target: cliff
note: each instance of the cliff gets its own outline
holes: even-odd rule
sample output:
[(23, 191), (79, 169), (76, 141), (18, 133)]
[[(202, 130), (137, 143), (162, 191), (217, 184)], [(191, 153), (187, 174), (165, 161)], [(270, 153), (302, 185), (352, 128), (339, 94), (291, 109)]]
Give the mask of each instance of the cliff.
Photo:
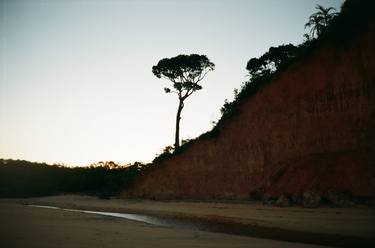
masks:
[(353, 196), (369, 198), (375, 197), (375, 34), (375, 25), (371, 24), (353, 37), (343, 45), (338, 46), (333, 42), (324, 42), (307, 56), (298, 60), (282, 72), (277, 74), (270, 83), (260, 89), (257, 94), (245, 100), (235, 114), (221, 126), (219, 136), (211, 138), (201, 138), (195, 141), (184, 151), (154, 165), (143, 174), (131, 190), (124, 193), (128, 196), (161, 199), (233, 199), (270, 198), (285, 195), (300, 197), (304, 192), (313, 191), (323, 196), (335, 192), (344, 192)]

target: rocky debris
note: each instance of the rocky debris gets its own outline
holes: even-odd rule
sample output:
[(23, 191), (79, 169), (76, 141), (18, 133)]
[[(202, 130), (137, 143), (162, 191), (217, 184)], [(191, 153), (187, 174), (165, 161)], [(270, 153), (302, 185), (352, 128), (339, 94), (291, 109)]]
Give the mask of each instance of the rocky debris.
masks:
[(266, 195), (264, 196), (263, 197), (262, 201), (264, 205), (272, 206), (285, 207), (291, 206), (291, 198), (284, 194), (278, 197)]
[(263, 187), (259, 187), (261, 188), (258, 188), (250, 192), (249, 196), (250, 200), (254, 200), (257, 201), (262, 200), (264, 195), (264, 191), (265, 191)]
[(273, 196), (271, 196), (267, 194), (266, 194), (262, 196), (262, 201), (263, 205), (265, 205), (274, 206), (277, 200), (277, 198)]
[(283, 195), (281, 195), (277, 200), (275, 204), (277, 205), (275, 206), (283, 207), (287, 207), (291, 205), (290, 200), (287, 196)]
[(263, 202), (263, 205), (274, 206), (276, 202), (276, 200), (274, 199), (269, 199), (261, 201)]
[(332, 205), (334, 207), (350, 207), (354, 205), (355, 205), (352, 201), (350, 195), (342, 192), (338, 192), (331, 190), (326, 192), (325, 192), (323, 196), (324, 200), (326, 200), (328, 204)]
[(296, 194), (292, 194), (289, 199), (290, 200), (290, 204), (293, 205), (301, 205), (301, 197), (297, 196)]
[(366, 205), (372, 208), (375, 208), (375, 199), (370, 199), (366, 201)]
[(300, 195), (294, 194), (290, 194), (286, 193), (279, 196), (268, 194), (267, 193), (262, 196), (262, 201), (263, 205), (269, 206), (286, 207), (297, 206), (301, 206), (307, 208), (317, 208), (321, 206), (330, 207), (352, 207), (358, 205), (364, 205), (370, 207), (375, 207), (375, 198), (361, 198), (355, 197), (348, 193), (334, 191), (332, 190), (321, 193), (311, 190), (309, 190)]
[(312, 191), (307, 191), (303, 193), (302, 198), (302, 206), (306, 208), (315, 208), (319, 207), (321, 200), (321, 195), (316, 192)]

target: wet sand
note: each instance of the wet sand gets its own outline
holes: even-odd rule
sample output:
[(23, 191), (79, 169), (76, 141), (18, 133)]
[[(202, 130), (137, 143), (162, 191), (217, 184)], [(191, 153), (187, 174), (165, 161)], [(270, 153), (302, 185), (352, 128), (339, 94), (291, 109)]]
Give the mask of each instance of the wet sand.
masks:
[(375, 210), (366, 208), (339, 209), (327, 208), (310, 209), (265, 207), (260, 204), (228, 203), (174, 202), (165, 202), (126, 200), (121, 199), (107, 200), (100, 200), (94, 197), (65, 195), (52, 197), (8, 200), (0, 200), (0, 247), (166, 247), (319, 247), (319, 246), (297, 243), (202, 231), (194, 229), (172, 228), (159, 227), (143, 223), (112, 217), (66, 211), (58, 209), (46, 209), (31, 207), (23, 204), (33, 204), (57, 206), (68, 208), (115, 212), (149, 214), (153, 216), (170, 217), (182, 219), (202, 219), (236, 226), (245, 224), (259, 230), (271, 231), (286, 230), (290, 233), (303, 231), (303, 238), (315, 238), (314, 233), (327, 234), (331, 237), (343, 235), (360, 241), (368, 239), (371, 243), (375, 234)]

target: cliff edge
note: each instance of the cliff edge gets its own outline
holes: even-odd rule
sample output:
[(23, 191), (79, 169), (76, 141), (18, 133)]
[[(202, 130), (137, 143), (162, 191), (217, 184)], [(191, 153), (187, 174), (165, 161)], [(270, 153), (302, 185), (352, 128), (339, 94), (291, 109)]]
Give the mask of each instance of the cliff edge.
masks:
[(293, 199), (298, 199), (308, 192), (313, 192), (328, 199), (339, 194), (344, 194), (366, 199), (375, 197), (375, 33), (375, 26), (373, 22), (342, 45), (337, 45), (333, 42), (323, 42), (309, 54), (292, 64), (284, 71), (275, 75), (270, 83), (260, 89), (257, 94), (245, 100), (234, 115), (221, 126), (217, 137), (205, 137), (197, 139), (183, 152), (155, 164), (144, 172), (132, 188), (123, 194), (127, 196), (161, 199), (276, 199), (283, 194)]

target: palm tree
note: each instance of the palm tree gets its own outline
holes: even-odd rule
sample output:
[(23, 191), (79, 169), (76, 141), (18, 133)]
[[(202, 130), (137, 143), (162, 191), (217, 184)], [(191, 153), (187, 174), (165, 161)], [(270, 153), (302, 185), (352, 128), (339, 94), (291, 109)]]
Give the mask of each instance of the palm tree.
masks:
[[(305, 24), (305, 28), (310, 28), (310, 36), (313, 37), (315, 36), (319, 37), (324, 29), (325, 28), (329, 25), (332, 20), (337, 14), (336, 9), (332, 7), (326, 8), (325, 8), (319, 4), (314, 8), (318, 10), (317, 12), (311, 15), (310, 14), (309, 21)], [(333, 11), (335, 12), (330, 12)]]
[(309, 34), (306, 33), (302, 36), (305, 38), (304, 42), (308, 42), (311, 41), (311, 38)]
[[(318, 4), (317, 3), (316, 10), (317, 8), (319, 14), (322, 18), (323, 24), (324, 26), (328, 26), (332, 20), (338, 13), (337, 13), (335, 8), (331, 7), (327, 8), (325, 8), (322, 6)], [(333, 11), (331, 14), (330, 11)]]
[(321, 21), (322, 23), (322, 18), (313, 14), (309, 17), (309, 21), (304, 25), (305, 29), (308, 28), (310, 28), (310, 38), (313, 38), (315, 35), (319, 37), (322, 31), (323, 25), (322, 27)]

